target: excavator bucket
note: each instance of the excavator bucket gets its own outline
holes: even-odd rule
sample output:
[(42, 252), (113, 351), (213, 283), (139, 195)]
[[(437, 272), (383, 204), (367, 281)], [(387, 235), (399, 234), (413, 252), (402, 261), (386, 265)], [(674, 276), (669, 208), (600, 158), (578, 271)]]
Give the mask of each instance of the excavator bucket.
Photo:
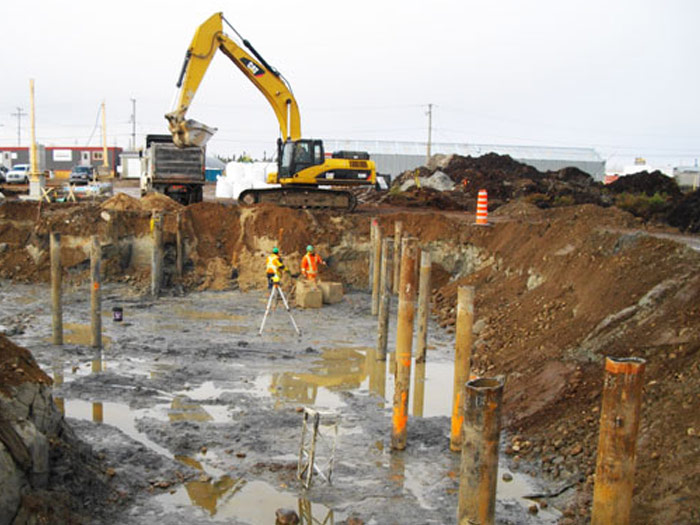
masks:
[(217, 130), (217, 128), (210, 127), (202, 123), (192, 119), (178, 121), (169, 119), (170, 123), (170, 130), (173, 136), (173, 142), (179, 147), (189, 147), (193, 146), (204, 147)]

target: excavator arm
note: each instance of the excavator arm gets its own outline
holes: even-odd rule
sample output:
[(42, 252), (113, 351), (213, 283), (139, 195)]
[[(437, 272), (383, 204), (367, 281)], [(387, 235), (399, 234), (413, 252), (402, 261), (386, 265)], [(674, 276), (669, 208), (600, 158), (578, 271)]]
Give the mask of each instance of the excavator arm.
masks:
[(216, 13), (199, 26), (187, 51), (178, 83), (179, 92), (176, 109), (165, 115), (175, 143), (180, 147), (193, 146), (203, 146), (216, 130), (191, 119), (184, 118), (217, 49), (227, 56), (267, 99), (274, 111), (279, 123), (282, 140), (297, 140), (301, 138), (300, 115), (298, 105), (288, 85), (280, 74), (263, 59), (247, 40), (241, 39), (243, 45), (252, 53), (250, 54), (223, 32), (223, 13)]

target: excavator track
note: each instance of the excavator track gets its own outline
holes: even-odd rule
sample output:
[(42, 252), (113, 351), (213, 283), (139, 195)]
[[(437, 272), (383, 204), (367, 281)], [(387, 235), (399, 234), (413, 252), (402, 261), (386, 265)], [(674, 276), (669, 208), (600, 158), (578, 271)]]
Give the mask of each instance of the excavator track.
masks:
[(351, 213), (357, 205), (357, 199), (351, 192), (339, 190), (330, 190), (314, 188), (286, 187), (284, 188), (250, 189), (244, 191), (239, 195), (238, 202), (247, 205), (262, 203), (271, 203), (281, 206), (296, 208), (315, 209), (325, 209), (344, 210)]

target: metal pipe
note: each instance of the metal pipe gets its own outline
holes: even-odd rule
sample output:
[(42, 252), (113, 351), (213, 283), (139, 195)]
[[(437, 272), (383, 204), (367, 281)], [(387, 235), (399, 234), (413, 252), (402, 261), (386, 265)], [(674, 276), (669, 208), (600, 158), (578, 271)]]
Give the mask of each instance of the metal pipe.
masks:
[(394, 264), (392, 286), (393, 294), (399, 294), (400, 276), (400, 266), (402, 258), (402, 246), (403, 228), (403, 224), (400, 220), (395, 222), (394, 243), (395, 248), (394, 259)]
[(502, 378), (479, 378), (468, 382), (465, 386), (466, 393), (464, 426), (461, 453), (460, 480), (458, 500), (458, 525), (494, 525), (498, 464), (498, 451), (500, 431), (502, 396), (504, 384)]
[(402, 250), (398, 310), (396, 345), (396, 376), (394, 398), (393, 402), (392, 437), (391, 445), (393, 449), (402, 450), (406, 448), (406, 432), (410, 386), (411, 357), (412, 349), (416, 291), (415, 274), (417, 243), (417, 238), (405, 238), (402, 242)]
[(184, 249), (182, 233), (183, 222), (182, 217), (182, 213), (178, 212), (176, 216), (176, 274), (178, 279), (182, 279), (183, 275), (184, 259)]
[(630, 522), (636, 453), (636, 443), (639, 424), (644, 372), (646, 360), (639, 358), (622, 358), (606, 357), (600, 422), (591, 525), (599, 525), (611, 523), (625, 525)]
[(372, 244), (373, 257), (372, 292), (372, 298), (371, 313), (373, 316), (378, 314), (380, 297), (381, 264), (382, 235), (377, 221), (373, 221), (372, 226), (374, 232)]
[(50, 255), (52, 311), (52, 343), (55, 345), (63, 345), (62, 305), (62, 271), (60, 255), (60, 233), (51, 232), (50, 237)]
[(414, 374), (414, 386), (413, 409), (413, 417), (422, 417), (424, 412), (425, 390), (426, 362), (418, 362), (416, 358)]
[(101, 282), (100, 278), (101, 258), (101, 246), (98, 236), (93, 235), (91, 239), (91, 260), (90, 264), (91, 274), (91, 341), (92, 347), (98, 348), (102, 348), (101, 325)]
[(380, 272), (381, 274), (380, 282), (381, 298), (379, 306), (378, 321), (377, 359), (385, 361), (387, 352), (389, 316), (391, 304), (391, 274), (392, 268), (391, 263), (393, 247), (393, 240), (389, 238), (384, 238), (382, 243), (381, 264)]
[(152, 248), (151, 289), (153, 297), (158, 297), (160, 293), (162, 280), (162, 264), (163, 260), (162, 255), (162, 251), (163, 217), (161, 212), (154, 211), (152, 218)]
[(416, 363), (424, 363), (426, 358), (427, 340), (428, 325), (430, 309), (430, 297), (431, 259), (430, 252), (423, 250), (421, 254), (421, 260), (419, 276), (418, 309), (417, 345), (416, 354)]
[(370, 250), (368, 254), (368, 281), (367, 288), (371, 293), (373, 290), (374, 262), (374, 259), (372, 250), (374, 246), (374, 236), (376, 232), (374, 226), (377, 222), (377, 217), (372, 217), (370, 221)]
[(453, 399), (451, 426), (450, 449), (456, 452), (461, 450), (462, 432), (464, 416), (464, 385), (469, 380), (472, 339), (472, 332), (474, 309), (474, 286), (463, 286), (458, 288), (458, 297), (456, 323), (455, 359), (454, 366)]

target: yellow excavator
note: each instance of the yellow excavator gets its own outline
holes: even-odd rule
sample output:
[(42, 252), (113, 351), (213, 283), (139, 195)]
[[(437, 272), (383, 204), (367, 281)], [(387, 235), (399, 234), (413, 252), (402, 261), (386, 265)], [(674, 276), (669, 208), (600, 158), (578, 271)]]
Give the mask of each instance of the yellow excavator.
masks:
[[(376, 167), (367, 152), (342, 151), (326, 157), (322, 140), (302, 139), (299, 107), (288, 83), (276, 69), (268, 64), (247, 40), (243, 38), (224, 17), (222, 13), (216, 13), (199, 26), (187, 51), (177, 85), (179, 92), (176, 108), (166, 115), (174, 143), (180, 147), (203, 146), (217, 130), (191, 119), (186, 119), (186, 115), (196, 92), (217, 49), (227, 56), (267, 99), (274, 111), (279, 123), (281, 135), (277, 142), (277, 172), (268, 175), (267, 183), (281, 185), (273, 188), (244, 190), (237, 199), (245, 204), (268, 202), (284, 206), (310, 208), (337, 208), (352, 211), (356, 204), (356, 197), (349, 191), (322, 188), (322, 186), (367, 186), (376, 184)], [(222, 31), (224, 22), (231, 28), (243, 47)]]

